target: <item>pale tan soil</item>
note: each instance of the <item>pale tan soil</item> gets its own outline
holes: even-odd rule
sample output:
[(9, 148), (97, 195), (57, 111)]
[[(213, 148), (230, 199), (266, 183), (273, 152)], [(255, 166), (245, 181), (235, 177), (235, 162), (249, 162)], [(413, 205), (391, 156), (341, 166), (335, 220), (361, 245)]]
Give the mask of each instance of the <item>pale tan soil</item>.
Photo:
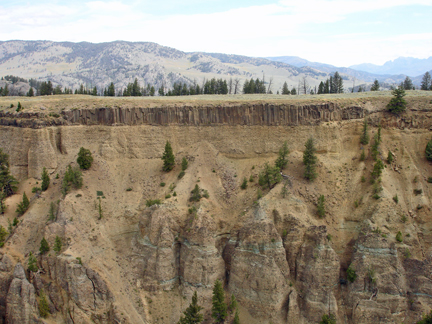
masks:
[[(190, 192), (196, 184), (209, 191), (210, 198), (202, 200), (201, 207), (216, 223), (215, 237), (240, 230), (256, 209), (258, 175), (265, 162), (273, 163), (283, 142), (287, 140), (290, 151), (288, 168), (282, 172), (290, 178), (289, 194), (285, 199), (281, 197), (282, 182), (270, 191), (263, 190), (264, 196), (261, 200), (270, 216), (273, 210), (284, 216), (294, 215), (303, 226), (325, 225), (332, 238), (328, 243), (340, 259), (341, 267), (347, 269), (353, 253), (353, 244), (367, 224), (380, 229), (393, 242), (398, 231), (411, 235), (401, 243), (396, 243), (399, 249), (409, 248), (413, 259), (422, 260), (432, 252), (432, 216), (430, 205), (432, 184), (426, 181), (432, 174), (432, 166), (424, 157), (424, 149), (431, 136), (430, 130), (383, 128), (380, 155), (385, 160), (390, 149), (395, 155), (395, 162), (383, 169), (381, 200), (372, 199), (372, 186), (369, 181), (373, 163), (369, 153), (370, 146), (365, 146), (368, 157), (365, 162), (359, 161), (361, 147), (359, 140), (362, 127), (362, 120), (332, 122), (313, 127), (300, 126), (296, 127), (216, 127), (92, 126), (62, 126), (62, 141), (67, 153), (56, 152), (49, 156), (42, 149), (39, 153), (45, 163), (53, 162), (55, 166), (50, 168), (51, 187), (32, 201), (30, 208), (20, 219), (20, 223), (2, 250), (24, 264), (29, 251), (37, 252), (42, 237), (46, 237), (52, 247), (56, 234), (65, 238), (63, 254), (82, 258), (83, 263), (94, 270), (104, 279), (115, 298), (115, 307), (123, 323), (161, 323), (175, 323), (183, 310), (189, 305), (193, 288), (176, 287), (171, 290), (146, 291), (142, 287), (143, 283), (131, 267), (132, 239), (139, 231), (137, 223), (148, 209), (145, 205), (147, 199), (160, 199), (164, 202), (161, 208), (169, 207), (178, 212), (170, 217), (179, 219), (187, 231)], [(38, 109), (40, 104), (49, 109), (83, 107), (97, 107), (108, 104), (126, 106), (131, 105), (220, 104), (224, 102), (203, 96), (196, 103), (189, 98), (127, 98), (86, 98), (81, 103), (76, 101), (77, 96), (64, 96), (60, 101), (54, 96), (49, 98), (19, 99), (26, 109)], [(25, 136), (19, 137), (8, 127), (0, 127), (0, 145), (12, 158), (12, 170), (26, 168), (40, 171), (41, 165), (26, 165), (27, 152), (19, 145), (20, 141), (34, 141), (51, 128), (21, 130)], [(91, 169), (83, 172), (84, 188), (71, 191), (64, 199), (60, 192), (60, 183), (67, 165), (75, 165), (78, 150), (82, 146), (91, 149), (94, 159)], [(302, 162), (304, 143), (310, 136), (314, 136), (318, 154), (318, 176), (315, 182), (308, 182), (303, 177), (304, 166)], [(31, 189), (39, 179), (21, 179), (19, 193), (5, 200), (8, 207), (6, 214), (0, 217), (0, 224), (7, 228), (8, 222), (16, 216), (15, 210), (24, 190), (32, 198)], [(161, 156), (167, 139), (172, 143), (177, 166), (169, 173), (162, 172)], [(341, 104), (369, 101), (383, 103), (390, 98), (387, 92), (372, 96), (347, 96), (340, 99)], [(56, 223), (47, 223), (49, 204), (60, 199), (60, 212)], [(294, 104), (326, 100), (327, 96), (308, 96), (308, 100), (299, 97), (274, 99)], [(327, 215), (321, 220), (316, 214), (316, 201), (321, 193), (325, 196)], [(242, 323), (269, 323), (261, 318), (253, 318), (243, 305), (240, 309)], [(177, 179), (182, 156), (188, 158), (189, 166), (183, 179)], [(205, 306), (208, 319), (210, 304), (209, 292), (200, 291), (200, 303)], [(409, 92), (408, 99), (426, 105), (423, 92)], [(243, 178), (248, 178), (253, 174), (256, 180), (245, 190), (239, 189)], [(97, 191), (102, 191), (102, 219), (99, 220)], [(1, 98), (0, 103), (3, 107), (17, 98)], [(226, 103), (247, 101), (247, 97), (227, 99)], [(412, 190), (421, 188), (424, 194), (416, 196)], [(339, 292), (339, 305), (342, 310), (343, 294)], [(175, 192), (178, 196), (165, 199), (165, 195)], [(356, 209), (354, 202), (362, 198), (362, 202)], [(399, 200), (397, 205), (392, 199), (397, 193)], [(400, 221), (403, 214), (407, 216), (407, 223)], [(286, 227), (278, 227), (280, 236)], [(371, 139), (377, 129), (370, 130)], [(45, 155), (56, 162), (44, 160)], [(53, 179), (58, 172), (61, 179)], [(171, 184), (176, 185), (173, 190), (168, 189)], [(363, 175), (367, 182), (360, 182)], [(417, 205), (425, 206), (417, 211)]]

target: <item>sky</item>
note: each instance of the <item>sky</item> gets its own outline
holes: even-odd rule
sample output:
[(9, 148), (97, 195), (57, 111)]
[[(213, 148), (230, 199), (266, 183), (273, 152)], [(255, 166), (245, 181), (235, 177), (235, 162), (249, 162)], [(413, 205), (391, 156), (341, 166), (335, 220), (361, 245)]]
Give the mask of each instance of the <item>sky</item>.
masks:
[(387, 61), (402, 57), (429, 58), (432, 54), (432, 0), (310, 0), (304, 1), (282, 0), (278, 1), (244, 0), (188, 0), (102, 1), (16, 0), (12, 1), (0, 0), (0, 40), (44, 40), (100, 43), (118, 40), (146, 42), (153, 42), (187, 52), (199, 51), (243, 55), (257, 57), (286, 56), (298, 56), (307, 60), (341, 66), (347, 66), (363, 63), (371, 63), (381, 65)]

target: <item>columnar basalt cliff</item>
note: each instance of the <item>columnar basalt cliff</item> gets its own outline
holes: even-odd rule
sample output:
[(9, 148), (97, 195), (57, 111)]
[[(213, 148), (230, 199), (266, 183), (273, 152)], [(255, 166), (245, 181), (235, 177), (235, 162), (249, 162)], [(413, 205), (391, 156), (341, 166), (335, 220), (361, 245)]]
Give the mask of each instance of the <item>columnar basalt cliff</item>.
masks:
[[(39, 113), (0, 113), (0, 148), (9, 155), (11, 172), (21, 181), (18, 193), (6, 199), (6, 213), (0, 216), (0, 224), (10, 232), (0, 253), (0, 323), (43, 323), (37, 307), (43, 295), (47, 298), (50, 323), (176, 323), (196, 290), (206, 323), (211, 323), (212, 286), (217, 279), (222, 281), (227, 295), (237, 297), (241, 323), (305, 324), (319, 322), (324, 314), (333, 313), (338, 323), (416, 323), (432, 306), (431, 245), (431, 188), (432, 167), (424, 156), (425, 147), (431, 136), (432, 110), (411, 109), (397, 117), (371, 105), (346, 105), (342, 103), (304, 105), (248, 104), (207, 107), (189, 106), (150, 108), (108, 108), (65, 110), (58, 114)], [(67, 165), (75, 165), (79, 147), (89, 148), (94, 158), (93, 166), (83, 173), (84, 187), (62, 195), (61, 184)], [(284, 141), (289, 145), (288, 165), (282, 172), (283, 180), (270, 190), (259, 186), (257, 181), (266, 161), (272, 166)], [(382, 125), (377, 158), (386, 163), (380, 178), (371, 183), (373, 164), (371, 144), (361, 145), (359, 141), (365, 117), (369, 124), (369, 134), (372, 139)], [(306, 140), (313, 136), (317, 151), (317, 178), (313, 183), (304, 179), (302, 157)], [(176, 160), (174, 171), (163, 173), (161, 157), (167, 140), (172, 144)], [(31, 206), (16, 226), (8, 225), (17, 216), (15, 210), (23, 192), (31, 197)], [(49, 190), (31, 195), (32, 187), (37, 186), (44, 166), (52, 177)], [(37, 256), (38, 273), (26, 271), (30, 251)], [(206, 195), (198, 202), (191, 201), (191, 192), (197, 184)], [(325, 198), (325, 217), (317, 215), (317, 200), (323, 194)], [(39, 253), (40, 242), (44, 236), (52, 249), (46, 254)], [(62, 247), (58, 254), (52, 250), (57, 237), (61, 237)], [(183, 156), (189, 163), (184, 175), (179, 176)], [(394, 161), (385, 162), (390, 151)], [(248, 186), (240, 189), (245, 178)], [(150, 206), (154, 199), (161, 203)], [(55, 211), (50, 219), (52, 205)]]

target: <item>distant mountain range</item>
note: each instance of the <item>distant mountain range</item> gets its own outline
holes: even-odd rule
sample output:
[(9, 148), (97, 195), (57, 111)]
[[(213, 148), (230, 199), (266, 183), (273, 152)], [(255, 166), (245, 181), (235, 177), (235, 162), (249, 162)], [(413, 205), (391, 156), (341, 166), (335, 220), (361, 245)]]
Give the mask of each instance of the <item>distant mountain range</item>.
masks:
[(323, 63), (309, 61), (296, 56), (280, 56), (278, 57), (267, 57), (267, 59), (284, 63), (299, 67), (304, 67), (306, 66), (315, 68), (321, 71), (331, 72), (338, 71), (352, 76), (358, 79), (370, 82), (372, 82), (376, 79), (381, 82), (394, 83), (399, 83), (404, 80), (406, 76), (410, 76), (415, 84), (420, 85), (421, 79), (425, 72), (432, 70), (432, 57), (425, 59), (420, 59), (409, 57), (401, 57), (392, 61), (387, 62), (381, 66), (367, 63), (353, 65), (347, 68), (345, 67), (338, 67)]
[[(154, 43), (117, 41), (105, 43), (34, 41), (0, 41), (0, 76), (12, 75), (28, 79), (32, 78), (41, 81), (51, 81), (55, 85), (76, 89), (82, 84), (89, 88), (96, 86), (100, 92), (113, 81), (118, 91), (137, 78), (141, 86), (152, 84), (157, 90), (162, 84), (166, 88), (171, 88), (175, 82), (197, 83), (201, 85), (206, 79), (217, 78), (239, 80), (241, 85), (246, 79), (265, 78), (266, 86), (275, 93), (281, 90), (283, 83), (287, 82), (290, 89), (305, 80), (312, 90), (337, 70), (342, 76), (347, 91), (354, 84), (367, 86), (377, 78), (385, 86), (399, 83), (405, 79), (406, 74), (381, 74), (362, 71), (353, 68), (337, 67), (331, 65), (309, 61), (293, 56), (258, 58), (218, 53), (206, 53), (198, 52), (188, 53)], [(419, 85), (425, 70), (412, 80)], [(403, 64), (402, 60), (394, 60), (392, 65)], [(409, 64), (420, 70), (420, 63)], [(422, 62), (426, 65), (430, 60)]]

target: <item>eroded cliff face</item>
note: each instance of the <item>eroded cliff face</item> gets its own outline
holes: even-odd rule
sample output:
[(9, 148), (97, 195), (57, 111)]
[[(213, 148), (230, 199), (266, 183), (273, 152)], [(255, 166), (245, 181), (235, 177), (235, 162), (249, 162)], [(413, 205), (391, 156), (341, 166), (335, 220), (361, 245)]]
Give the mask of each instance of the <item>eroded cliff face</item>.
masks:
[[(428, 111), (410, 111), (400, 116), (392, 116), (371, 106), (339, 108), (335, 103), (317, 106), (287, 107), (268, 106), (195, 108), (183, 107), (174, 110), (102, 108), (94, 111), (65, 111), (55, 127), (45, 121), (56, 117), (0, 118), (26, 120), (26, 124), (0, 127), (0, 145), (10, 156), (11, 170), (21, 181), (19, 193), (5, 200), (8, 208), (0, 223), (5, 227), (15, 216), (14, 209), (24, 190), (28, 195), (45, 167), (51, 172), (51, 187), (31, 201), (31, 206), (7, 240), (0, 259), (0, 316), (5, 323), (41, 323), (37, 305), (43, 290), (48, 300), (52, 323), (176, 323), (196, 290), (209, 323), (213, 283), (218, 279), (223, 281), (227, 295), (233, 294), (239, 302), (241, 321), (249, 323), (318, 323), (324, 313), (333, 313), (339, 323), (416, 323), (432, 306), (430, 185), (427, 180), (432, 174), (432, 168), (424, 157), (424, 149), (429, 139), (432, 114)], [(370, 145), (360, 146), (359, 141), (364, 116), (371, 124), (371, 138), (382, 124), (379, 157), (384, 160), (390, 150), (396, 159), (383, 170), (378, 200), (372, 197), (375, 189), (369, 181), (374, 162), (370, 156)], [(91, 169), (84, 172), (84, 187), (61, 197), (60, 186), (66, 165), (75, 163), (80, 146), (89, 148), (95, 159)], [(265, 162), (273, 163), (284, 140), (290, 148), (288, 167), (283, 171), (284, 180), (270, 190), (259, 189), (257, 178)], [(314, 137), (318, 155), (317, 180), (309, 183), (303, 179), (302, 151), (309, 136)], [(173, 145), (177, 165), (171, 173), (162, 172), (160, 159), (167, 139)], [(38, 255), (40, 240), (45, 236), (52, 249), (56, 236), (62, 237), (63, 246), (60, 253)], [(195, 204), (188, 199), (195, 184), (208, 191), (209, 197)], [(29, 251), (38, 256), (39, 273), (29, 273), (26, 269)], [(326, 213), (324, 218), (317, 217), (316, 204), (320, 195), (325, 195)], [(183, 178), (177, 178), (183, 156), (190, 162)], [(51, 201), (56, 205), (56, 220), (47, 221)], [(348, 266), (356, 272), (356, 278), (352, 283), (347, 277)], [(161, 205), (145, 206), (148, 199), (161, 199)], [(246, 189), (239, 189), (244, 177), (250, 180)], [(365, 162), (359, 159), (362, 149), (368, 153)], [(263, 191), (263, 198), (257, 199), (258, 189)], [(400, 230), (403, 241), (395, 240)], [(288, 194), (281, 194), (284, 185)]]

